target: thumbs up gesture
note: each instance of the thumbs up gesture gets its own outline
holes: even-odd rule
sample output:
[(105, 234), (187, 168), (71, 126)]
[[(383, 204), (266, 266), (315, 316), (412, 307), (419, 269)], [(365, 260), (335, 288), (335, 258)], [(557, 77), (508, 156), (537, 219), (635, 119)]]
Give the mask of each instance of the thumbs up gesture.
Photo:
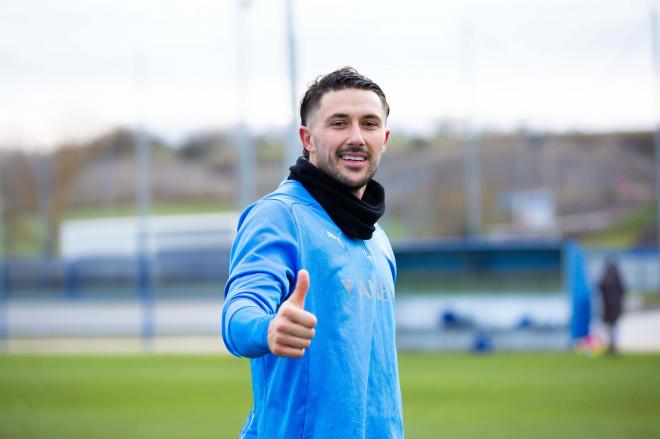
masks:
[(304, 355), (305, 349), (309, 347), (314, 336), (314, 328), (317, 322), (316, 316), (304, 310), (305, 297), (309, 286), (309, 273), (304, 269), (299, 271), (295, 290), (285, 302), (281, 304), (276, 316), (272, 319), (268, 327), (267, 338), (269, 348), (272, 353), (279, 356), (291, 358), (300, 358)]

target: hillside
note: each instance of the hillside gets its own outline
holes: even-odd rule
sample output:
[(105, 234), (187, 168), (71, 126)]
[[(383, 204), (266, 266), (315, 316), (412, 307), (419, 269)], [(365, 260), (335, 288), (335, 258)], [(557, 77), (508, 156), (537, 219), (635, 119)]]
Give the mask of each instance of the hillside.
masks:
[[(651, 133), (557, 134), (518, 132), (485, 134), (479, 139), (482, 198), (482, 229), (484, 233), (513, 234), (526, 233), (512, 217), (512, 200), (519, 192), (544, 191), (552, 197), (557, 218), (555, 232), (590, 242), (623, 245), (655, 242), (653, 137)], [(58, 225), (64, 217), (132, 214), (135, 204), (135, 136), (128, 130), (115, 130), (85, 144), (63, 145), (50, 154), (30, 154), (23, 152), (3, 152), (0, 163), (1, 175), (0, 186), (4, 208), (5, 245), (9, 254), (55, 251)], [(382, 223), (394, 237), (417, 236), (454, 236), (466, 233), (464, 141), (458, 136), (446, 132), (427, 139), (400, 137), (392, 140), (377, 177), (386, 187), (388, 212)], [(152, 197), (155, 208), (164, 211), (215, 211), (237, 206), (238, 191), (237, 158), (233, 133), (203, 133), (175, 147), (149, 135), (152, 161), (151, 176)], [(272, 190), (283, 178), (280, 160), (282, 149), (280, 136), (255, 138), (256, 151), (255, 198)]]

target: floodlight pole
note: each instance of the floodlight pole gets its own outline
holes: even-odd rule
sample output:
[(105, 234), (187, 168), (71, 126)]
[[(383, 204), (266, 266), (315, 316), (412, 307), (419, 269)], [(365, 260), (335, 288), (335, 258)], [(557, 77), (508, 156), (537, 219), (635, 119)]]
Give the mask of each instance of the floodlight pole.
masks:
[(655, 109), (655, 116), (654, 120), (655, 130), (654, 140), (655, 152), (656, 213), (656, 254), (658, 266), (657, 272), (660, 273), (660, 104), (659, 99), (660, 85), (658, 82), (658, 76), (660, 72), (660, 57), (658, 53), (659, 45), (657, 8), (652, 0), (650, 13), (651, 19), (651, 45), (653, 64), (654, 105)]
[(250, 4), (250, 0), (239, 0), (237, 39), (238, 92), (239, 96), (239, 114), (238, 137), (239, 159), (239, 202), (240, 208), (244, 208), (254, 200), (255, 157), (254, 144), (248, 132), (247, 124), (246, 120), (247, 116), (247, 69), (247, 34), (246, 29), (248, 8)]
[(296, 160), (301, 154), (301, 145), (298, 135), (297, 98), (297, 60), (296, 41), (294, 29), (294, 21), (293, 0), (285, 0), (285, 13), (289, 71), (290, 93), (291, 119), (287, 137), (285, 141), (283, 159), (283, 175), (285, 179), (288, 175), (290, 166), (294, 165)]
[[(5, 266), (4, 237), (4, 217), (3, 182), (2, 173), (0, 172), (0, 352), (9, 352), (9, 346), (8, 339), (9, 335), (8, 312), (8, 296), (6, 288)], [(3, 164), (0, 160), (0, 171), (1, 169)]]
[[(142, 110), (140, 110), (135, 134), (136, 182), (137, 205), (136, 210), (136, 260), (138, 295), (141, 304), (142, 324), (141, 330), (143, 347), (144, 351), (151, 351), (153, 347), (153, 341), (155, 333), (155, 300), (152, 287), (151, 270), (151, 259), (149, 241), (150, 236), (149, 221), (151, 210), (151, 158), (150, 145), (145, 132), (142, 119)], [(144, 54), (136, 54), (136, 81), (138, 95), (143, 95), (146, 87), (146, 67)]]
[(470, 238), (477, 237), (481, 234), (482, 220), (482, 213), (481, 206), (482, 198), (479, 139), (474, 124), (475, 91), (474, 58), (474, 46), (472, 28), (466, 23), (463, 29), (463, 70), (466, 92), (466, 105), (463, 126), (463, 135), (465, 150), (465, 177), (467, 221), (467, 233)]
[(44, 261), (50, 256), (49, 252), (50, 248), (48, 243), (49, 227), (48, 201), (51, 197), (51, 171), (46, 155), (38, 154), (34, 157), (33, 166), (37, 191), (38, 236), (40, 255), (41, 260)]

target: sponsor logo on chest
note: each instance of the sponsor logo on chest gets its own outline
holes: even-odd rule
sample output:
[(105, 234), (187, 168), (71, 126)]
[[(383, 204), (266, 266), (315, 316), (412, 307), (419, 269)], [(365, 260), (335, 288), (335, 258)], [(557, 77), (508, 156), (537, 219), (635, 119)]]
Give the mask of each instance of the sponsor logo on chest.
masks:
[(344, 288), (349, 295), (355, 295), (360, 297), (361, 299), (379, 301), (390, 301), (394, 299), (394, 292), (384, 283), (380, 283), (370, 280), (359, 279), (355, 280), (342, 277), (340, 279)]

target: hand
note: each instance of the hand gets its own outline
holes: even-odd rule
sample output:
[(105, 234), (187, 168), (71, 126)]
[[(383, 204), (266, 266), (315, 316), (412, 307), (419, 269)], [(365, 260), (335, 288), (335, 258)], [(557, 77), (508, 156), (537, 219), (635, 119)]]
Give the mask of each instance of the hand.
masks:
[(271, 321), (268, 328), (267, 338), (269, 349), (274, 355), (291, 358), (301, 358), (306, 350), (310, 345), (315, 333), (314, 328), (317, 322), (316, 316), (304, 310), (305, 297), (309, 286), (309, 273), (303, 269), (298, 272), (298, 278), (295, 290), (286, 301), (282, 303), (276, 315)]

